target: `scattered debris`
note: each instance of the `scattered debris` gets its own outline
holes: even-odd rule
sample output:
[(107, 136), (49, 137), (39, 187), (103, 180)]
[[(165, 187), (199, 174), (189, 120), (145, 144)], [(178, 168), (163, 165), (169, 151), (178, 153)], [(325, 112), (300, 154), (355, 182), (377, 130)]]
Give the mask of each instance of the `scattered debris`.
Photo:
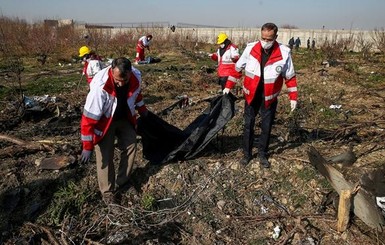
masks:
[(279, 226), (275, 226), (277, 227), (274, 227), (272, 237), (275, 241), (276, 240), (280, 237), (281, 232), (281, 228)]
[[(381, 231), (385, 225), (385, 221), (383, 216), (379, 211), (375, 202), (375, 197), (362, 188), (361, 187), (353, 197), (353, 210), (354, 214), (370, 227), (375, 229)], [(335, 190), (340, 194), (342, 190), (354, 190), (356, 185), (347, 181), (341, 173), (333, 167), (327, 163), (327, 162), (314, 147), (310, 147), (308, 151), (309, 159), (311, 163), (330, 183)]]
[(35, 162), (36, 166), (40, 169), (45, 170), (58, 170), (63, 169), (74, 163), (76, 159), (72, 156), (54, 156), (56, 157), (44, 158), (36, 159)]
[(333, 105), (335, 104), (331, 105), (328, 107), (331, 109), (341, 109), (342, 107), (342, 105)]
[(347, 151), (329, 158), (325, 158), (328, 162), (332, 163), (336, 163), (340, 164), (344, 167), (349, 167), (353, 165), (356, 162), (357, 158), (354, 152), (353, 151), (353, 146), (350, 145), (348, 150)]

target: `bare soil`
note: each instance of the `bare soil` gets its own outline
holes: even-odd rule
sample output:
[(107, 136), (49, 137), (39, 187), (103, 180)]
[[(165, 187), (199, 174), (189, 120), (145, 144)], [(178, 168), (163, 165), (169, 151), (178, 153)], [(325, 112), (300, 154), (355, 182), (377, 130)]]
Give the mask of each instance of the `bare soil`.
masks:
[[(289, 102), (284, 88), (281, 95), (270, 147), (271, 169), (261, 169), (257, 159), (253, 159), (248, 166), (240, 166), (244, 99), (239, 92), (240, 85), (232, 91), (238, 96), (235, 116), (201, 154), (192, 160), (172, 162), (162, 165), (151, 165), (142, 155), (139, 136), (137, 158), (131, 181), (132, 185), (123, 195), (120, 205), (106, 207), (100, 196), (97, 184), (94, 158), (86, 165), (79, 164), (77, 160), (58, 170), (44, 170), (35, 164), (37, 159), (61, 156), (78, 158), (81, 148), (79, 128), (82, 109), (87, 92), (85, 80), (77, 90), (77, 80), (65, 91), (49, 96), (56, 96), (56, 102), (45, 103), (43, 112), (25, 111), (22, 115), (11, 99), (2, 102), (5, 106), (1, 109), (0, 120), (1, 135), (20, 139), (30, 143), (22, 145), (0, 138), (0, 210), (0, 243), (5, 244), (385, 244), (385, 234), (372, 229), (353, 215), (348, 229), (342, 233), (336, 231), (336, 198), (332, 199), (333, 189), (321, 174), (311, 165), (307, 154), (309, 146), (314, 146), (325, 158), (344, 152), (351, 146), (358, 159), (351, 167), (335, 166), (354, 184), (365, 173), (381, 168), (385, 165), (385, 112), (385, 59), (382, 55), (372, 56), (370, 60), (363, 60), (357, 55), (348, 54), (332, 67), (323, 66), (320, 61), (303, 50), (293, 54), (294, 63), (297, 68), (299, 95), (299, 106), (295, 113), (289, 114)], [(160, 63), (137, 66), (143, 73), (143, 92), (148, 108), (156, 113), (177, 101), (178, 96), (187, 95), (192, 105), (175, 109), (162, 119), (182, 129), (199, 116), (208, 105), (203, 99), (217, 95), (220, 87), (216, 82), (215, 64), (209, 60), (205, 52), (177, 48), (159, 53)], [(81, 70), (81, 64), (76, 64), (60, 75), (64, 76)], [(280, 227), (279, 238), (272, 239), (274, 227)], [(34, 75), (24, 72), (26, 82)]]

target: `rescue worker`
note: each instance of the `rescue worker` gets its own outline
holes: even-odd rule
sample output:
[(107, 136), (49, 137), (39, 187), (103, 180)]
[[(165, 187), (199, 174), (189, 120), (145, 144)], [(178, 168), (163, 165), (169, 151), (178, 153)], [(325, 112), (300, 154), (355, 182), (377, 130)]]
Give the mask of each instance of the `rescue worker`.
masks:
[(278, 28), (274, 23), (265, 23), (261, 29), (261, 39), (256, 42), (249, 43), (242, 54), (235, 66), (237, 71), (245, 70), (245, 76), (243, 82), (243, 90), (245, 99), (244, 118), (243, 153), (241, 164), (246, 165), (252, 160), (252, 148), (254, 140), (254, 134), (255, 118), (259, 112), (261, 119), (261, 131), (258, 143), (258, 152), (260, 164), (265, 168), (270, 168), (270, 163), (268, 160), (268, 149), (271, 131), (277, 107), (278, 100), (278, 96), (281, 91), (284, 81), (287, 88), (290, 101), (291, 111), (295, 111), (297, 104), (297, 85), (296, 76), (291, 56), (290, 48), (281, 44), (276, 41)]
[(145, 47), (149, 52), (150, 50), (150, 46), (153, 36), (150, 34), (149, 34), (139, 38), (137, 43), (136, 50), (136, 55), (135, 62), (137, 65), (140, 61), (144, 61), (145, 59), (145, 51), (144, 53)]
[(87, 83), (88, 81), (88, 85), (90, 83), (97, 72), (103, 69), (103, 65), (99, 56), (87, 46), (82, 46), (79, 50), (79, 57), (83, 59), (82, 60), (84, 63), (82, 73), (86, 78)]
[[(148, 111), (144, 103), (141, 91), (141, 72), (133, 67), (127, 58), (122, 57), (113, 60), (111, 65), (105, 68), (96, 74), (90, 86), (90, 90), (87, 96), (81, 121), (81, 137), (83, 148), (81, 155), (81, 163), (87, 163), (90, 159), (93, 151), (95, 148), (96, 157), (97, 175), (99, 187), (101, 193), (104, 201), (108, 205), (117, 201), (116, 197), (120, 194), (119, 189), (126, 187), (129, 182), (129, 176), (133, 166), (135, 158), (137, 146), (136, 137), (136, 127), (137, 117), (135, 110), (139, 112), (140, 116), (147, 116)], [(117, 145), (120, 150), (120, 161), (118, 165), (117, 176), (115, 174), (114, 161), (113, 163), (114, 154), (115, 136), (117, 139)]]
[[(221, 86), (221, 88), (226, 95), (230, 90), (241, 77), (243, 75), (235, 70), (235, 64), (238, 60), (240, 55), (239, 56), (239, 51), (237, 46), (230, 41), (225, 33), (220, 33), (217, 37), (217, 43), (219, 47), (216, 53), (210, 54), (211, 59), (218, 62), (218, 66), (217, 71), (219, 77), (218, 82)], [(232, 80), (230, 80), (228, 88), (226, 88), (226, 84), (230, 75)]]
[(294, 46), (295, 43), (294, 38), (295, 37), (291, 37), (289, 40), (289, 42), (288, 42), (290, 50), (292, 50)]
[(297, 37), (297, 39), (295, 41), (295, 49), (298, 51), (300, 44), (301, 46), (301, 41), (299, 37)]

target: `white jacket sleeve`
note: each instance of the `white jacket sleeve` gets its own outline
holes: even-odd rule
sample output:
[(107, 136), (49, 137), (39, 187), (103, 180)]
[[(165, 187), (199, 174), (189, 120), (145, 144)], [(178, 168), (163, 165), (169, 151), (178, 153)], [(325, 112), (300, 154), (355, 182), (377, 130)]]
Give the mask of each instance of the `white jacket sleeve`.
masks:
[(238, 72), (242, 71), (245, 67), (250, 54), (252, 48), (254, 47), (255, 43), (255, 42), (253, 43), (249, 43), (246, 47), (238, 61), (236, 63), (235, 68), (237, 72)]

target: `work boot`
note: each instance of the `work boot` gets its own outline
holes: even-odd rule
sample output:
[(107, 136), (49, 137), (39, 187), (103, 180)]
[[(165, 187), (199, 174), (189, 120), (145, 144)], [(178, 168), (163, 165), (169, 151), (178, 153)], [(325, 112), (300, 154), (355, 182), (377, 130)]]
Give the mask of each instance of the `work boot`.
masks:
[(107, 206), (111, 204), (116, 204), (116, 198), (113, 192), (106, 192), (101, 196), (103, 196), (103, 200), (104, 202)]
[(266, 156), (260, 156), (259, 159), (259, 161), (262, 167), (266, 168), (270, 168), (271, 165)]
[(251, 161), (251, 157), (244, 156), (241, 160), (240, 163), (241, 165), (245, 166)]

